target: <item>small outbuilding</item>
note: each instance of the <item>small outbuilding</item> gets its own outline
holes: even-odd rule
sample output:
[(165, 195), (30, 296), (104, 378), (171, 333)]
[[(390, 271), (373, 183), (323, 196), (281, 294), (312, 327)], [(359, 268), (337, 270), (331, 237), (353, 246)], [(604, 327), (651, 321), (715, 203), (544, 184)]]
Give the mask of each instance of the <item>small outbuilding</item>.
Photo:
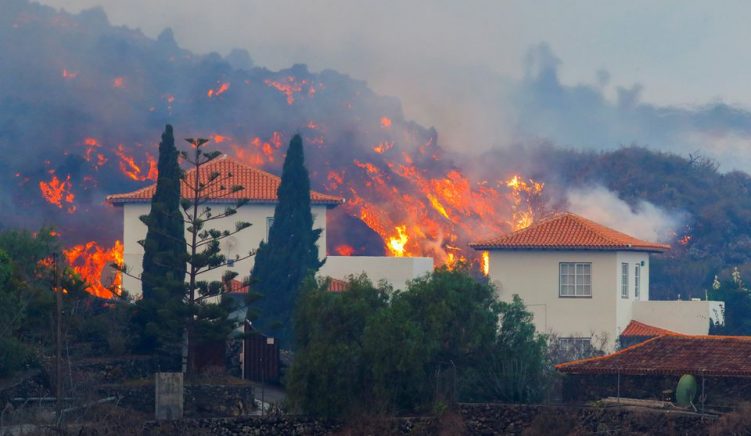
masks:
[(563, 386), (563, 400), (576, 402), (595, 400), (611, 397), (623, 397), (672, 401), (679, 379), (684, 375), (693, 375), (697, 382), (696, 404), (703, 403), (714, 406), (733, 405), (739, 402), (751, 400), (751, 336), (718, 336), (663, 334), (644, 341), (611, 354), (559, 364), (555, 368), (565, 375)]

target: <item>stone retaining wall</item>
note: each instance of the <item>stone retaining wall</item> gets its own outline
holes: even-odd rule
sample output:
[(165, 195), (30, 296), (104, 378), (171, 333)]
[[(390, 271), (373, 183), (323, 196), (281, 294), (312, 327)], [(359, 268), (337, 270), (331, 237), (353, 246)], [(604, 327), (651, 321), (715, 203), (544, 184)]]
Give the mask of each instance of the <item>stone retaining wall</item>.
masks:
[(253, 435), (278, 434), (292, 434), (302, 436), (311, 436), (333, 434), (369, 434), (426, 436), (440, 433), (451, 434), (493, 435), (498, 434), (566, 434), (570, 432), (606, 434), (688, 434), (705, 435), (715, 418), (690, 414), (646, 410), (638, 411), (618, 408), (574, 407), (533, 405), (479, 404), (461, 404), (456, 410), (442, 417), (392, 418), (377, 420), (360, 420), (354, 423), (320, 420), (305, 417), (291, 416), (251, 417), (216, 419), (189, 419), (167, 422), (150, 422), (145, 425), (145, 435), (168, 434)]
[[(235, 385), (186, 385), (184, 397), (184, 416), (193, 418), (210, 417), (233, 417), (246, 415), (254, 411), (254, 400), (252, 385), (243, 383)], [(122, 407), (153, 415), (155, 408), (155, 387), (151, 382), (134, 386), (124, 385), (109, 385), (100, 387), (100, 395), (105, 396), (115, 396), (120, 398), (118, 405)]]

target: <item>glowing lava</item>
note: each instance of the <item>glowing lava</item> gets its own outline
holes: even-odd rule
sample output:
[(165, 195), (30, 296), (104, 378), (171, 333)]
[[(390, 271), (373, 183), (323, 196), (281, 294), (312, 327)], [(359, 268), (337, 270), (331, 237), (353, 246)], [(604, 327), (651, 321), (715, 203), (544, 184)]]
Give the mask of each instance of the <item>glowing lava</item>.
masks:
[(61, 180), (51, 171), (52, 178), (49, 182), (45, 181), (39, 181), (39, 188), (43, 197), (47, 202), (56, 206), (61, 209), (65, 208), (70, 213), (74, 213), (76, 209), (74, 202), (75, 200), (75, 195), (71, 192), (72, 186), (69, 174), (65, 180)]
[(127, 155), (123, 145), (119, 144), (115, 151), (116, 155), (120, 158), (119, 167), (122, 173), (131, 179), (137, 181), (156, 180), (158, 175), (157, 166), (157, 162), (154, 156), (147, 152), (146, 155), (148, 170), (143, 171), (141, 166), (138, 165), (132, 156)]
[(402, 226), (397, 226), (395, 230), (398, 232), (398, 236), (389, 238), (388, 247), (392, 256), (401, 257), (405, 256), (405, 247), (409, 239), (407, 234), (405, 225), (400, 225)]
[(210, 99), (211, 98), (218, 96), (228, 91), (230, 87), (230, 83), (226, 82), (221, 84), (220, 85), (220, 86), (215, 89), (210, 89), (207, 91), (207, 95)]
[[(120, 241), (116, 241), (111, 249), (101, 248), (94, 240), (84, 244), (76, 245), (67, 249), (63, 250), (63, 254), (71, 268), (88, 284), (87, 292), (100, 298), (111, 298), (122, 293), (122, 273), (111, 267), (112, 263), (122, 267), (123, 261), (123, 246)], [(110, 284), (106, 287), (103, 283), (109, 280)]]
[(534, 222), (534, 211), (532, 206), (530, 200), (539, 196), (542, 192), (544, 188), (544, 184), (529, 178), (529, 184), (522, 180), (517, 174), (506, 181), (506, 186), (511, 188), (512, 211), (511, 226), (514, 231), (526, 228)]

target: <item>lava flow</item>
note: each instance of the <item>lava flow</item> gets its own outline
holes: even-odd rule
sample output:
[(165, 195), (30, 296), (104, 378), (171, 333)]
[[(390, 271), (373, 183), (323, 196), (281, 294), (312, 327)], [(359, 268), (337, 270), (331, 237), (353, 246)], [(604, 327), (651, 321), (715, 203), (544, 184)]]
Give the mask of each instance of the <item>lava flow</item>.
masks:
[(60, 180), (52, 171), (52, 177), (50, 181), (39, 181), (39, 188), (43, 197), (47, 202), (56, 206), (61, 209), (65, 209), (70, 213), (74, 213), (76, 209), (74, 202), (75, 200), (75, 195), (71, 192), (72, 184), (69, 174), (64, 180)]
[[(112, 264), (123, 266), (123, 245), (118, 239), (110, 249), (103, 248), (93, 241), (73, 246), (63, 250), (63, 254), (71, 268), (88, 284), (87, 292), (102, 298), (110, 298), (121, 294), (122, 273), (113, 268)], [(109, 281), (109, 286), (103, 285)]]

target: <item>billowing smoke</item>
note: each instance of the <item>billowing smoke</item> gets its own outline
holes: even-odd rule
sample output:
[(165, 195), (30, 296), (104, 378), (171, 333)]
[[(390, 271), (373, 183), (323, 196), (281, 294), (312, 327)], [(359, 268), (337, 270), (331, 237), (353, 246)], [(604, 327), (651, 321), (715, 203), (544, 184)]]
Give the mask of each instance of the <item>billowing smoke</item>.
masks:
[(647, 241), (670, 242), (686, 222), (686, 215), (681, 213), (670, 213), (647, 201), (639, 201), (633, 206), (620, 199), (616, 193), (612, 192), (601, 186), (593, 186), (585, 188), (572, 189), (567, 192), (567, 199), (569, 210), (597, 222), (625, 233)]
[(494, 176), (482, 179), (469, 176), (465, 170), (470, 157), (446, 151), (440, 144), (436, 130), (419, 125), (405, 117), (398, 99), (376, 95), (365, 83), (331, 70), (312, 72), (303, 64), (277, 71), (254, 66), (249, 54), (235, 50), (226, 59), (216, 54), (200, 56), (179, 47), (168, 29), (153, 40), (134, 30), (111, 26), (100, 8), (73, 15), (21, 0), (6, 0), (0, 22), (0, 77), (12, 78), (0, 82), (0, 150), (4, 157), (0, 174), (0, 200), (14, 204), (0, 211), (0, 220), (8, 225), (32, 227), (54, 223), (67, 242), (101, 241), (110, 245), (121, 233), (118, 211), (102, 202), (107, 194), (131, 191), (153, 182), (156, 143), (165, 123), (173, 124), (178, 137), (208, 137), (214, 147), (248, 164), (279, 174), (287, 142), (295, 132), (303, 135), (313, 188), (348, 199), (332, 219), (340, 224), (332, 227), (327, 238), (330, 253), (379, 254), (388, 249), (394, 254), (434, 256), (439, 264), (474, 255), (466, 243), (512, 229), (511, 190), (504, 181), (514, 173), (509, 167), (496, 168)]

